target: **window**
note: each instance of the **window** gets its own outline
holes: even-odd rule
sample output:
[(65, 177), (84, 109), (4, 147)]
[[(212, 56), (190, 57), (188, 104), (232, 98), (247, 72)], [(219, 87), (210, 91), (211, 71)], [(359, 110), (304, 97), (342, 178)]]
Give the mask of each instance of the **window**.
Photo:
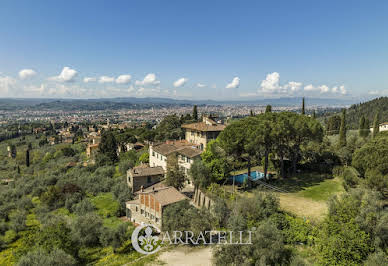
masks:
[(155, 218), (156, 223), (159, 223), (159, 219), (157, 218)]
[(142, 208), (141, 210), (141, 214), (144, 214), (144, 210)]
[(151, 219), (153, 220), (155, 218), (154, 215), (151, 214)]
[(155, 152), (153, 150), (152, 154), (153, 158), (155, 156)]
[(136, 212), (138, 212), (138, 206), (136, 206)]

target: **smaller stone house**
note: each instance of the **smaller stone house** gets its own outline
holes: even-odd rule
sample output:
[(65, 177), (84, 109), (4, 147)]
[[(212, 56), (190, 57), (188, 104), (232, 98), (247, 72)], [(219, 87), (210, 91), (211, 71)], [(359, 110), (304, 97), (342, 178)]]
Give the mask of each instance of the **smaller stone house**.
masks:
[(146, 188), (151, 186), (152, 185), (161, 181), (164, 177), (164, 172), (163, 168), (159, 166), (157, 167), (151, 167), (144, 165), (140, 165), (142, 166), (135, 167), (127, 171), (127, 182), (133, 193), (138, 191), (142, 188)]
[(127, 218), (131, 221), (137, 224), (150, 224), (154, 226), (159, 229), (161, 229), (163, 224), (163, 212), (166, 207), (172, 204), (185, 200), (190, 200), (188, 198), (173, 187), (159, 186), (152, 186), (145, 190), (140, 191), (137, 199), (130, 201), (126, 202)]
[(94, 154), (92, 153), (97, 152), (99, 145), (100, 144), (89, 144), (86, 149), (86, 153), (87, 157), (91, 158), (90, 157)]

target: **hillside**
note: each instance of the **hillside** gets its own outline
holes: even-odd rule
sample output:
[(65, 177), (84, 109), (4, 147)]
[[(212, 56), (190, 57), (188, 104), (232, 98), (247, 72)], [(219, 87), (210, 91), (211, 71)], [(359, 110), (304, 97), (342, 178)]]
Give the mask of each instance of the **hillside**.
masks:
[[(373, 126), (373, 122), (375, 115), (379, 110), (380, 114), (380, 122), (388, 122), (388, 97), (381, 97), (369, 101), (357, 104), (354, 104), (349, 107), (347, 111), (347, 117), (346, 115), (347, 125), (348, 129), (358, 129), (359, 125), (359, 120), (363, 114), (369, 121), (371, 127)], [(340, 111), (337, 115), (341, 115)], [(328, 117), (333, 115), (331, 113)]]

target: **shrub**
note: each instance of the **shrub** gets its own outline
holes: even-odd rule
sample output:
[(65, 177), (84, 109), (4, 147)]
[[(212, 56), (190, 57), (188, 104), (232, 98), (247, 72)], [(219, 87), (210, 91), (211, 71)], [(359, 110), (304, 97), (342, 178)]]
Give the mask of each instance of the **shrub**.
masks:
[(344, 187), (347, 192), (350, 188), (354, 188), (359, 184), (360, 180), (359, 175), (356, 169), (352, 167), (344, 167), (344, 169), (342, 174), (343, 180), (344, 178), (343, 185)]
[(64, 266), (69, 266), (76, 265), (77, 261), (70, 255), (59, 249), (55, 249), (49, 253), (42, 249), (38, 249), (34, 251), (31, 251), (22, 257), (19, 261), (17, 265), (20, 266), (39, 266), (43, 265), (48, 266), (55, 266), (59, 265)]

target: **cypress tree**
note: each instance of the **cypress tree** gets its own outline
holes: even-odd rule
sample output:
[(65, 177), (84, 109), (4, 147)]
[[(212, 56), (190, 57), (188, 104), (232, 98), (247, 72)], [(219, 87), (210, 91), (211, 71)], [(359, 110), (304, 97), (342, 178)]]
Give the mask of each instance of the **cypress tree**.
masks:
[(302, 103), (302, 109), (301, 114), (304, 115), (305, 115), (305, 99), (303, 96)]
[(315, 119), (316, 119), (316, 112), (317, 111), (313, 110), (312, 118)]
[(346, 142), (346, 109), (343, 109), (342, 113), (340, 129), (339, 142), (339, 146), (341, 147), (345, 147), (347, 143)]
[(375, 137), (379, 132), (379, 113), (377, 112), (374, 119), (373, 130), (373, 137)]
[(267, 105), (266, 108), (265, 113), (269, 113), (272, 112), (272, 106), (271, 105)]
[(99, 152), (106, 155), (113, 163), (118, 161), (117, 150), (118, 145), (116, 140), (115, 137), (111, 131), (107, 131), (109, 132), (106, 132), (102, 135), (100, 144), (99, 145)]
[(254, 115), (252, 108), (250, 111), (250, 116), (253, 117)]
[(30, 152), (28, 148), (26, 151), (26, 166), (29, 167), (30, 165)]
[(364, 137), (365, 127), (365, 116), (363, 116), (365, 115), (361, 116), (359, 123), (359, 135), (360, 137)]
[(198, 121), (198, 114), (197, 105), (194, 105), (193, 110), (193, 119), (196, 121)]

